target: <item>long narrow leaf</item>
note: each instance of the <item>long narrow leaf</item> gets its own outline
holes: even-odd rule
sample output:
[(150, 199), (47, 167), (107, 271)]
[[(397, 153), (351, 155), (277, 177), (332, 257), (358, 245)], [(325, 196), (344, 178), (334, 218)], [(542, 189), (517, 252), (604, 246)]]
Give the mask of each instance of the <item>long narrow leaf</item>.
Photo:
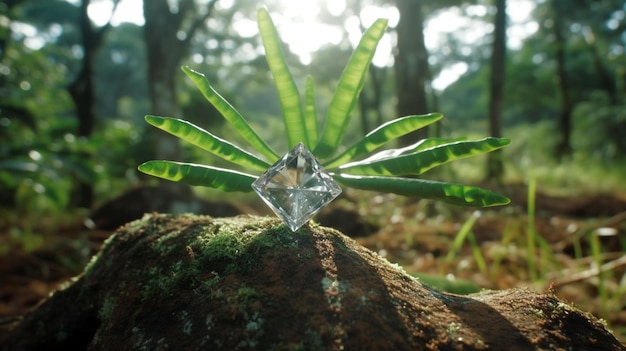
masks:
[(367, 134), (364, 138), (333, 159), (323, 164), (327, 168), (331, 168), (346, 162), (360, 157), (369, 153), (390, 141), (431, 124), (443, 118), (443, 115), (438, 113), (433, 113), (425, 115), (417, 115), (398, 118), (383, 124)]
[(376, 47), (385, 32), (387, 25), (387, 21), (383, 19), (379, 19), (366, 31), (360, 41), (352, 55), (340, 78), (335, 92), (330, 103), (323, 132), (320, 141), (316, 146), (314, 154), (321, 158), (330, 157), (335, 153), (347, 130), (351, 113), (356, 104), (364, 83), (365, 77), (375, 52)]
[(476, 187), (428, 180), (408, 178), (388, 177), (357, 176), (345, 174), (334, 174), (333, 178), (341, 184), (358, 189), (399, 194), (399, 195), (438, 200), (457, 205), (483, 207), (509, 204), (510, 200), (506, 197), (488, 190)]
[(390, 149), (381, 151), (377, 153), (359, 161), (361, 163), (369, 163), (380, 160), (392, 158), (396, 158), (400, 156), (412, 154), (416, 153), (416, 152), (428, 149), (438, 146), (462, 141), (466, 138), (461, 137), (452, 139), (442, 138), (429, 138), (423, 139), (411, 145), (402, 148)]
[(203, 129), (187, 121), (179, 119), (165, 117), (161, 117), (148, 115), (144, 118), (148, 123), (158, 128), (178, 137), (219, 157), (243, 167), (261, 171), (265, 171), (271, 165), (254, 155), (227, 141), (218, 137)]
[(270, 163), (277, 161), (279, 157), (260, 137), (252, 128), (242, 116), (229, 102), (213, 89), (204, 74), (197, 72), (186, 66), (183, 66), (182, 69), (186, 75), (190, 78), (203, 95), (232, 126), (254, 149), (267, 158)]
[(258, 27), (263, 40), (267, 61), (275, 83), (276, 88), (280, 101), (283, 116), (288, 138), (288, 145), (290, 149), (300, 142), (310, 147), (302, 110), (302, 102), (299, 92), (285, 60), (281, 47), (282, 43), (274, 24), (266, 8), (260, 8), (257, 13)]
[(419, 175), (435, 167), (452, 161), (458, 159), (468, 157), (498, 149), (509, 144), (511, 140), (503, 138), (495, 138), (491, 137), (476, 141), (464, 141), (441, 145), (421, 151), (393, 158), (386, 158), (381, 160), (371, 161), (366, 160), (350, 163), (339, 167), (342, 173), (363, 175), (384, 176)]
[(231, 170), (196, 164), (154, 160), (143, 163), (138, 168), (141, 172), (175, 182), (179, 182), (195, 186), (201, 186), (210, 187), (226, 191), (233, 191), (248, 192), (252, 190), (251, 185), (256, 178), (254, 176)]
[(315, 95), (314, 82), (312, 76), (307, 76), (305, 83), (305, 94), (304, 117), (305, 124), (309, 142), (312, 150), (317, 144), (318, 140), (318, 128), (317, 111), (315, 103)]

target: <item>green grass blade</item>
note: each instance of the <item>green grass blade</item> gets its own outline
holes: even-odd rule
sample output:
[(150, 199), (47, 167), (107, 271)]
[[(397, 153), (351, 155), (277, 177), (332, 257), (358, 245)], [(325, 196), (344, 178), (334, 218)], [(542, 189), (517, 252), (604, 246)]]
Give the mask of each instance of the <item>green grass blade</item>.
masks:
[(310, 149), (314, 149), (317, 144), (318, 140), (318, 128), (317, 111), (315, 103), (315, 95), (314, 82), (312, 76), (307, 76), (305, 83), (305, 94), (304, 117), (305, 124), (309, 142), (311, 146)]
[(186, 66), (183, 66), (182, 69), (186, 75), (190, 78), (203, 95), (245, 140), (256, 150), (261, 154), (266, 157), (269, 162), (274, 163), (280, 158), (260, 137), (252, 128), (243, 117), (228, 101), (215, 91), (206, 78), (204, 74), (197, 72)]
[(537, 235), (537, 231), (535, 225), (535, 196), (536, 182), (534, 177), (531, 177), (528, 187), (527, 220), (527, 253), (528, 271), (531, 282), (537, 281), (538, 277), (535, 265), (536, 256), (535, 255), (535, 240)]
[(248, 192), (252, 190), (251, 185), (257, 177), (243, 173), (231, 170), (202, 165), (169, 161), (160, 161), (156, 160), (143, 163), (138, 168), (141, 172), (175, 182), (179, 182), (195, 186), (201, 186), (210, 187), (226, 191), (233, 191)]
[(444, 261), (446, 266), (450, 266), (450, 265), (454, 259), (458, 255), (462, 248), (463, 244), (470, 234), (471, 236), (471, 230), (473, 226), (478, 218), (479, 217), (475, 215), (471, 215), (465, 222), (454, 238), (450, 251), (448, 252)]
[(351, 113), (357, 103), (359, 94), (361, 92), (368, 69), (373, 57), (378, 43), (384, 34), (387, 27), (387, 21), (383, 19), (379, 19), (366, 31), (360, 41), (352, 55), (341, 76), (338, 83), (337, 88), (331, 100), (327, 114), (325, 125), (322, 133), (320, 141), (317, 145), (314, 153), (317, 157), (324, 158), (332, 156), (336, 151), (347, 130)]
[(294, 80), (289, 70), (281, 48), (282, 43), (274, 24), (266, 8), (260, 8), (257, 13), (258, 27), (263, 40), (267, 61), (274, 80), (277, 92), (279, 97), (290, 149), (301, 142), (306, 146), (310, 148), (306, 127), (303, 115), (301, 97)]
[(325, 167), (330, 168), (335, 167), (350, 160), (353, 160), (369, 153), (390, 141), (431, 124), (443, 118), (443, 115), (438, 113), (433, 113), (425, 115), (417, 115), (398, 118), (383, 124), (369, 133), (361, 140), (347, 149), (341, 154), (324, 164)]
[(343, 173), (366, 175), (379, 176), (419, 175), (437, 166), (456, 160), (495, 150), (510, 144), (510, 139), (490, 137), (475, 141), (461, 141), (437, 146), (424, 150), (413, 153), (391, 158), (378, 159), (373, 161), (369, 160), (358, 161), (343, 165), (338, 169)]
[(387, 192), (407, 196), (437, 200), (461, 206), (470, 206), (483, 207), (509, 204), (510, 200), (506, 197), (488, 190), (476, 187), (428, 180), (407, 178), (387, 177), (358, 176), (346, 174), (334, 174), (333, 177), (336, 181), (343, 185), (359, 189), (381, 192)]
[(487, 264), (481, 249), (473, 232), (470, 231), (468, 238), (476, 264), (479, 269), (479, 271), (485, 275), (487, 275)]
[(148, 115), (144, 118), (148, 123), (158, 128), (178, 137), (219, 157), (243, 167), (264, 172), (271, 165), (254, 155), (225, 140), (215, 136), (209, 132), (187, 121), (171, 118)]

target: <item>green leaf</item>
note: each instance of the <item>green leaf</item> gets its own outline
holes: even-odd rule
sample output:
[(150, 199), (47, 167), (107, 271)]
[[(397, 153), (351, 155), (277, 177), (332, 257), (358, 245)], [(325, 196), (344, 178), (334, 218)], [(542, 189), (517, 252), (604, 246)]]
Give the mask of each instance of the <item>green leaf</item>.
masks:
[(324, 167), (331, 168), (348, 161), (356, 159), (371, 152), (390, 141), (431, 124), (443, 118), (443, 115), (438, 113), (433, 113), (425, 115), (417, 115), (398, 118), (383, 124), (367, 134), (364, 138), (333, 159), (324, 163)]
[(352, 55), (339, 80), (337, 88), (331, 100), (328, 110), (325, 124), (320, 141), (316, 146), (314, 154), (321, 158), (330, 157), (335, 153), (347, 130), (349, 123), (350, 115), (358, 100), (358, 97), (363, 86), (366, 74), (375, 52), (378, 43), (382, 37), (387, 27), (387, 20), (382, 19), (378, 19), (364, 34)]
[(452, 139), (448, 138), (429, 138), (423, 139), (411, 145), (401, 148), (385, 150), (379, 152), (367, 158), (361, 160), (360, 163), (369, 163), (375, 161), (392, 158), (396, 158), (403, 155), (413, 154), (414, 153), (441, 145), (448, 144), (464, 140), (466, 138), (461, 137)]
[(468, 157), (498, 149), (509, 144), (510, 139), (489, 137), (478, 141), (461, 141), (437, 146), (424, 150), (396, 157), (379, 159), (374, 155), (368, 160), (359, 161), (343, 165), (338, 169), (343, 173), (380, 176), (419, 175), (439, 165), (450, 162), (457, 159)]
[(148, 123), (177, 137), (203, 149), (221, 158), (241, 166), (263, 172), (271, 165), (252, 154), (225, 140), (220, 138), (201, 128), (187, 121), (179, 119), (148, 115), (144, 118)]
[(248, 192), (252, 190), (251, 185), (257, 177), (244, 173), (226, 169), (196, 164), (168, 161), (152, 160), (139, 165), (138, 169), (144, 173), (171, 181), (184, 183), (189, 185), (210, 187), (226, 191), (233, 191)]
[(283, 116), (288, 138), (288, 145), (290, 149), (300, 142), (310, 147), (302, 110), (302, 104), (300, 94), (293, 78), (286, 63), (281, 47), (282, 43), (274, 24), (266, 8), (260, 8), (257, 13), (257, 17), (259, 30), (262, 37), (266, 55), (266, 59), (273, 77), (280, 102)]
[(359, 176), (344, 174), (334, 174), (333, 178), (341, 184), (358, 189), (399, 194), (399, 195), (438, 200), (457, 205), (483, 207), (509, 204), (510, 200), (506, 197), (488, 190), (476, 187), (428, 180), (408, 178), (390, 177)]
[(437, 146), (443, 145), (466, 140), (466, 137), (458, 137), (456, 138), (429, 138), (423, 139), (414, 144), (411, 145), (404, 148), (400, 148), (395, 150), (399, 150), (401, 156), (402, 155), (407, 154), (427, 149)]
[(314, 82), (312, 76), (307, 76), (305, 83), (305, 94), (304, 117), (308, 139), (312, 149), (317, 145), (318, 139), (318, 128), (317, 111), (315, 103), (315, 95)]
[(186, 75), (190, 78), (203, 95), (216, 109), (253, 148), (266, 157), (269, 162), (274, 163), (280, 158), (259, 136), (236, 109), (218, 93), (213, 88), (203, 74), (193, 70), (187, 66), (183, 66), (182, 69)]

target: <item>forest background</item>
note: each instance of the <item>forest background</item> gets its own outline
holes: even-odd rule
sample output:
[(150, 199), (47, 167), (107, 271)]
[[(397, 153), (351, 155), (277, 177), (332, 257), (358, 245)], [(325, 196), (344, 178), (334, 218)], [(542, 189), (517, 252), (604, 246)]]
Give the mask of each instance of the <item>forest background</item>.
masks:
[[(302, 2), (270, 0), (263, 2), (276, 21), (291, 69), (301, 86), (307, 73), (313, 75), (317, 89), (319, 110), (323, 112), (336, 82), (362, 32), (378, 17), (389, 18), (390, 29), (381, 42), (347, 137), (348, 145), (381, 123), (403, 115), (441, 112), (447, 117), (426, 133), (445, 138), (501, 136), (514, 140), (510, 146), (488, 158), (477, 157), (443, 167), (432, 176), (448, 181), (488, 184), (508, 194), (523, 185), (525, 205), (534, 203), (534, 185), (545, 195), (593, 199), (601, 193), (622, 199), (626, 189), (626, 56), (626, 4), (617, 0), (456, 0), (434, 1), (392, 0), (324, 0)], [(148, 159), (168, 159), (224, 166), (217, 160), (154, 129), (142, 121), (146, 114), (183, 118), (236, 143), (243, 144), (178, 69), (185, 64), (205, 74), (214, 85), (280, 153), (287, 151), (276, 136), (284, 133), (279, 106), (256, 27), (257, 0), (221, 0), (4, 0), (0, 5), (0, 254), (8, 257), (19, 252), (30, 254), (59, 242), (59, 233), (90, 216), (90, 211), (130, 189), (158, 181), (140, 176), (135, 167)], [(372, 204), (363, 197), (355, 203), (359, 213), (382, 230), (364, 243), (375, 249), (393, 251), (385, 242), (390, 230), (403, 237), (397, 251), (414, 252), (409, 260), (406, 253), (389, 256), (409, 268), (468, 277), (482, 287), (496, 288), (552, 282), (547, 276), (560, 277), (576, 272), (587, 273), (579, 290), (592, 302), (588, 309), (604, 317), (615, 326), (624, 325), (626, 281), (622, 251), (626, 248), (624, 209), (598, 213), (591, 218), (565, 218), (572, 213), (543, 213), (552, 230), (565, 228), (552, 238), (537, 228), (543, 215), (530, 206), (493, 215), (515, 219), (497, 226), (495, 238), (480, 239), (479, 229), (463, 231), (463, 223), (476, 224), (476, 215), (456, 209), (439, 211), (435, 225), (414, 213), (426, 213), (429, 205), (394, 198), (391, 205), (368, 211)], [(434, 225), (451, 230), (447, 246), (434, 255), (428, 248), (439, 244), (422, 242), (407, 233), (419, 232), (413, 225)], [(523, 272), (507, 269), (514, 282), (503, 282), (503, 272), (485, 271), (480, 261), (505, 262), (515, 244), (521, 251)], [(80, 232), (71, 237), (76, 257), (67, 258), (67, 251), (59, 250), (55, 261), (75, 274), (88, 258)], [(426, 253), (435, 260), (453, 251), (456, 256), (432, 268), (415, 257)], [(459, 273), (459, 265), (469, 262), (482, 277)], [(259, 201), (245, 196), (229, 195), (229, 200), (257, 206)], [(599, 235), (586, 237), (586, 233), (608, 234), (614, 241), (595, 244)], [(218, 199), (218, 193), (205, 189), (195, 189), (205, 199)], [(489, 239), (506, 253), (492, 253)], [(0, 297), (7, 302), (14, 293), (3, 290)], [(427, 136), (423, 133), (405, 138), (406, 142)], [(603, 205), (593, 201), (585, 203), (591, 207)], [(0, 312), (8, 316), (16, 311), (8, 309)]]

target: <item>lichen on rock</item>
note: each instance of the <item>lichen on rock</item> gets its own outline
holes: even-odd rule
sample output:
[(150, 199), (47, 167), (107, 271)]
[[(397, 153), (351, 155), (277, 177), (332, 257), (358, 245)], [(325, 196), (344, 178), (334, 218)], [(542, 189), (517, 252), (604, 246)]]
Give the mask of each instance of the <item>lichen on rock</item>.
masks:
[(207, 216), (150, 214), (119, 229), (105, 244), (80, 277), (65, 289), (56, 293), (26, 317), (11, 335), (4, 346), (6, 350), (72, 349), (103, 350), (193, 350), (214, 349), (237, 350), (338, 350), (342, 349), (401, 350), (500, 350), (571, 349), (620, 350), (624, 349), (599, 320), (560, 301), (552, 295), (520, 290), (492, 291), (466, 296), (443, 293), (422, 284), (399, 268), (335, 230), (311, 224), (293, 233), (275, 218), (242, 216), (229, 218), (213, 218)]

